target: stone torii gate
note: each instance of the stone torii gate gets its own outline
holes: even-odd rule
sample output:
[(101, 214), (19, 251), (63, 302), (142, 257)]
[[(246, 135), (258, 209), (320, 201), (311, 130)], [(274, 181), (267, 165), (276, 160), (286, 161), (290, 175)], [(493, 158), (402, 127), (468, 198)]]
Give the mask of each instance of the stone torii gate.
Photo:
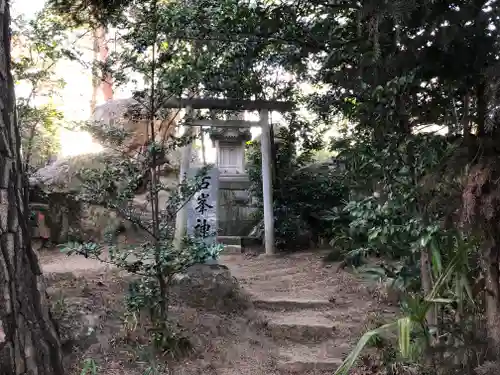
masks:
[[(172, 99), (163, 104), (167, 108), (185, 108), (187, 117), (186, 126), (202, 127), (206, 126), (222, 128), (249, 128), (255, 126), (260, 126), (262, 130), (261, 141), (264, 220), (264, 231), (265, 251), (267, 255), (275, 254), (274, 241), (273, 188), (272, 183), (272, 173), (271, 138), (269, 118), (269, 111), (288, 112), (294, 108), (294, 103), (290, 102), (257, 100), (218, 99), (206, 98), (194, 98), (192, 99)], [(201, 120), (193, 119), (193, 112), (197, 109), (241, 111), (259, 111), (260, 121), (230, 120)], [(187, 219), (186, 206), (179, 211), (176, 223), (176, 243), (180, 243), (181, 238), (185, 235), (187, 227)], [(181, 165), (180, 176), (181, 180), (189, 169), (191, 145), (187, 145), (184, 150)]]

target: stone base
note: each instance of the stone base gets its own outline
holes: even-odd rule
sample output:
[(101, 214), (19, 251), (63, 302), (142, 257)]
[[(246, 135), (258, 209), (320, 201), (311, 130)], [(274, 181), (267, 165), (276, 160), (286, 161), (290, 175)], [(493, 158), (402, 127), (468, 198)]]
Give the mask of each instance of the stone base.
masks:
[(221, 254), (224, 255), (229, 255), (240, 254), (242, 253), (242, 249), (241, 246), (235, 245), (226, 245), (225, 244), (224, 249)]
[(237, 236), (218, 236), (217, 238), (217, 242), (221, 244), (228, 245), (242, 246), (241, 245), (241, 237)]
[(221, 174), (219, 179), (219, 183), (220, 189), (235, 190), (247, 190), (250, 186), (250, 182), (247, 174), (236, 174), (232, 175), (226, 174)]

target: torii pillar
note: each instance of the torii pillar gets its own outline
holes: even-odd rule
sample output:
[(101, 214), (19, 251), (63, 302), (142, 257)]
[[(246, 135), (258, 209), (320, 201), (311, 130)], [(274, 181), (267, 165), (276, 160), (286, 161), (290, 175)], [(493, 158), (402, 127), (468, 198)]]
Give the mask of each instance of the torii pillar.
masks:
[(262, 169), (263, 202), (264, 214), (264, 233), (265, 251), (266, 255), (271, 255), (275, 254), (274, 224), (273, 201), (272, 168), (271, 143), (271, 139), (269, 119), (269, 110), (260, 110), (260, 123), (262, 131), (261, 137)]

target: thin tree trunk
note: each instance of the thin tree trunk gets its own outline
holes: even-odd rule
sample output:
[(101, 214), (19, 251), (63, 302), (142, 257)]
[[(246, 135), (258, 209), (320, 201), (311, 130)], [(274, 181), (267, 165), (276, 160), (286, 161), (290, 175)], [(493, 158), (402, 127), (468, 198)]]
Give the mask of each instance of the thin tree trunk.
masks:
[(63, 375), (61, 346), (56, 329), (51, 319), (38, 260), (31, 246), (27, 222), (23, 219), (27, 209), (23, 197), (23, 166), (20, 154), (20, 139), (15, 114), (14, 87), (10, 69), (10, 20), (9, 5), (6, 0), (0, 0), (0, 41), (1, 45), (0, 72), (0, 103), (1, 107), (0, 126), (0, 338), (0, 374), (7, 375), (35, 374), (40, 375)]
[[(161, 260), (160, 233), (160, 215), (158, 189), (159, 182), (157, 173), (158, 169), (156, 163), (157, 153), (155, 149), (152, 156), (151, 177), (150, 191), (153, 227), (153, 234), (155, 246), (155, 256), (156, 274), (159, 285), (160, 299), (160, 305), (159, 318), (155, 323), (161, 324), (161, 328), (165, 328), (168, 307), (167, 284), (165, 279)], [(150, 136), (151, 144), (155, 147), (156, 141), (155, 119), (157, 109), (156, 102), (156, 88), (155, 84), (156, 62), (156, 49), (154, 44), (152, 54), (150, 113)], [(157, 0), (152, 3), (152, 12), (154, 19), (154, 40), (156, 41), (158, 37), (158, 19)]]
[(484, 137), (486, 133), (486, 117), (487, 113), (486, 90), (486, 85), (482, 80), (477, 86), (476, 92), (477, 98), (477, 116), (476, 120), (477, 124), (477, 133), (478, 137)]
[[(98, 45), (99, 56), (101, 63), (105, 63), (108, 59), (109, 49), (107, 41), (107, 32), (106, 27), (102, 26), (98, 26), (96, 33), (97, 37)], [(112, 79), (111, 74), (105, 73), (102, 78), (101, 85), (101, 89), (103, 96), (104, 101), (107, 101), (113, 99)]]
[(482, 260), (485, 277), (485, 282), (486, 294), (485, 292), (487, 330), (491, 345), (490, 349), (493, 351), (492, 355), (498, 355), (500, 351), (500, 290), (499, 279), (500, 275), (499, 266), (499, 241), (493, 236), (492, 241), (484, 251)]
[(469, 144), (471, 136), (470, 119), (469, 120), (470, 113), (469, 115), (470, 109), (470, 95), (468, 92), (464, 97), (464, 107), (462, 119), (462, 125), (464, 137), (466, 144)]
[[(421, 256), (420, 260), (421, 264), (421, 272), (422, 288), (425, 296), (428, 296), (432, 290), (433, 286), (431, 275), (431, 269), (430, 258), (428, 248), (421, 249)], [(436, 328), (437, 326), (437, 316), (436, 307), (432, 305), (427, 313), (426, 319), (429, 327)]]
[[(112, 78), (110, 74), (103, 74), (98, 70), (94, 69), (92, 76), (92, 94), (90, 107), (91, 111), (91, 114), (93, 114), (97, 105), (99, 91), (102, 93), (102, 98), (106, 101), (113, 99)], [(93, 61), (95, 66), (98, 63), (105, 63), (108, 58), (109, 50), (106, 35), (106, 28), (103, 26), (98, 26), (92, 30), (93, 34)]]
[[(99, 75), (94, 66), (92, 72), (92, 94), (91, 98), (90, 107), (91, 114), (93, 114), (97, 105), (97, 97), (100, 85), (99, 84)], [(96, 64), (98, 60), (99, 56), (99, 49), (98, 34), (96, 29), (93, 29), (93, 63)]]

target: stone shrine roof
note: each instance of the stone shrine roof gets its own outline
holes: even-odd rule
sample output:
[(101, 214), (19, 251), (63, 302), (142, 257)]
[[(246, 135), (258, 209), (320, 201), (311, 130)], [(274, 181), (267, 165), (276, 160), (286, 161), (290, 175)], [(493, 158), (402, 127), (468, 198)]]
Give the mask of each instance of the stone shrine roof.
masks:
[(231, 141), (249, 141), (251, 138), (251, 134), (250, 129), (244, 128), (212, 128), (209, 133), (212, 141), (216, 141), (217, 140), (222, 141), (226, 140)]

